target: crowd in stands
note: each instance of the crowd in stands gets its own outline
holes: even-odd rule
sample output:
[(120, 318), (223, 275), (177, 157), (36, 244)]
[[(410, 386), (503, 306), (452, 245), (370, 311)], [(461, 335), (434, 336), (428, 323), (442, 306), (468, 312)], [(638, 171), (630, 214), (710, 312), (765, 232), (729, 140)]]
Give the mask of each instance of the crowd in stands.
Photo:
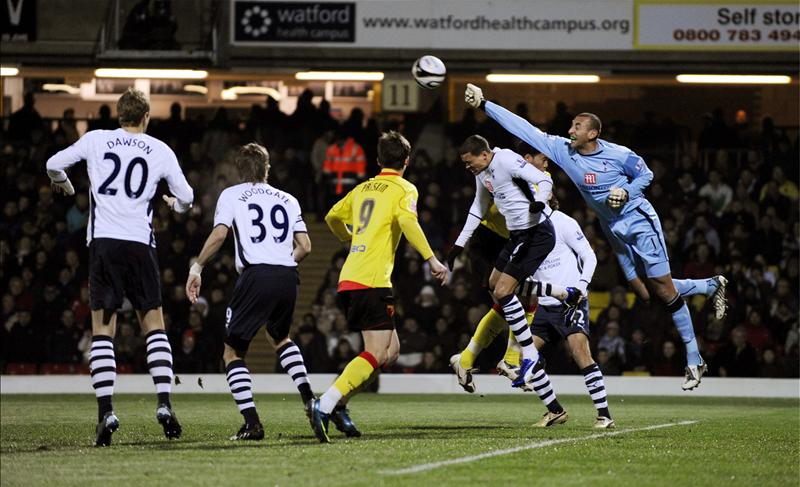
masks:
[[(688, 299), (702, 353), (714, 376), (798, 377), (798, 318), (800, 227), (798, 220), (798, 131), (777, 128), (768, 117), (757, 127), (739, 113), (731, 125), (720, 109), (703, 118), (704, 128), (697, 134), (648, 112), (635, 126), (608, 120), (603, 138), (631, 147), (646, 159), (655, 176), (646, 194), (660, 215), (675, 278), (702, 278), (724, 273), (729, 280), (727, 317), (717, 321), (709, 304), (701, 295)], [(469, 134), (482, 133), (495, 146), (512, 147), (511, 137), (492, 121), (469, 109), (458, 123), (448, 124), (438, 103), (428, 113), (389, 121), (366, 117), (356, 108), (344, 122), (333, 118), (326, 100), (315, 105), (308, 90), (290, 115), (282, 112), (271, 97), (264, 106), (254, 105), (246, 120), (233, 120), (222, 106), (211, 120), (185, 120), (181, 106), (174, 104), (170, 118), (152, 120), (147, 132), (172, 146), (197, 196), (191, 212), (175, 215), (155, 196), (154, 230), (162, 274), (163, 309), (177, 373), (220, 372), (226, 307), (236, 279), (232, 245), (206, 268), (201, 300), (191, 306), (183, 292), (191, 257), (197, 255), (213, 222), (214, 205), (221, 190), (238, 181), (231, 157), (239, 144), (255, 141), (269, 147), (271, 159), (270, 183), (298, 196), (307, 218), (322, 218), (330, 204), (356, 181), (377, 174), (376, 147), (380, 130), (399, 129), (411, 139), (414, 151), (406, 177), (419, 188), (418, 217), (432, 247), (442, 257), (451, 246), (464, 221), (474, 193), (474, 179), (464, 168), (455, 149)], [(38, 114), (30, 95), (24, 107), (3, 123), (0, 163), (3, 169), (2, 218), (0, 225), (0, 343), (4, 370), (64, 370), (84, 371), (91, 332), (87, 279), (86, 225), (89, 218), (88, 179), (81, 163), (72, 170), (75, 197), (53, 196), (44, 168), (47, 158), (79, 138), (73, 113), (68, 109), (53, 131)], [(684, 363), (682, 341), (663, 306), (628, 299), (628, 288), (596, 219), (563, 173), (551, 166), (561, 207), (581, 224), (599, 259), (590, 293), (608, 293), (608, 303), (592, 323), (591, 350), (606, 376), (632, 372), (682, 376)], [(402, 240), (393, 277), (401, 355), (393, 372), (449, 372), (448, 356), (462, 349), (492, 301), (465, 259), (458, 260), (449, 287), (431, 283), (425, 262)], [(292, 336), (303, 352), (309, 372), (339, 372), (361, 348), (360, 336), (348, 329), (346, 320), (336, 303), (336, 282), (346, 254), (335, 254), (309, 314), (297, 314)], [(117, 320), (116, 357), (121, 371), (146, 372), (143, 341), (136, 317), (127, 301)], [(523, 103), (515, 111), (552, 133), (564, 135), (572, 116), (563, 102), (549, 121), (544, 114), (529, 115)], [(549, 373), (578, 372), (563, 346), (546, 351)], [(491, 370), (502, 355), (507, 337), (501, 336), (476, 362), (480, 369)], [(106, 106), (88, 128), (112, 129), (116, 124)], [(343, 154), (353, 154), (355, 160), (341, 164)]]

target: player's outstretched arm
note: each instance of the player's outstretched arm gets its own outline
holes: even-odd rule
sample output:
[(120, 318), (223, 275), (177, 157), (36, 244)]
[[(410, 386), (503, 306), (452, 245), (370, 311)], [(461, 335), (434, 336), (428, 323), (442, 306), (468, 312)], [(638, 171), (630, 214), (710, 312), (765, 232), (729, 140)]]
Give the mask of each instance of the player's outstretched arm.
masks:
[(185, 290), (188, 299), (194, 304), (199, 297), (201, 284), (201, 274), (204, 267), (216, 254), (222, 246), (228, 234), (229, 227), (223, 224), (218, 224), (212, 231), (205, 243), (199, 255), (190, 268)]
[[(557, 153), (559, 146), (565, 146), (566, 138), (548, 135), (521, 117), (499, 105), (490, 101), (484, 101), (481, 88), (468, 83), (465, 93), (465, 100), (467, 104), (475, 108), (482, 108), (488, 116), (498, 122), (507, 131), (539, 150), (555, 163), (560, 165), (560, 160)], [(476, 97), (480, 97), (476, 104)]]

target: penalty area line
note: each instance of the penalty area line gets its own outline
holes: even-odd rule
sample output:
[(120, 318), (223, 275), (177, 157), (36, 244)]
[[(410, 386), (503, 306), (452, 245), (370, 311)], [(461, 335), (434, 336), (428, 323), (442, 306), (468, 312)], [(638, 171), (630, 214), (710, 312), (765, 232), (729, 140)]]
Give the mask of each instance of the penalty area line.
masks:
[(469, 463), (489, 458), (511, 454), (529, 450), (543, 448), (556, 445), (574, 443), (603, 438), (616, 436), (629, 433), (654, 430), (658, 429), (695, 424), (697, 420), (689, 420), (679, 422), (654, 425), (644, 427), (624, 429), (605, 433), (600, 433), (582, 437), (572, 437), (542, 441), (511, 448), (491, 451), (480, 454), (412, 466), (400, 469), (384, 470), (379, 473), (385, 475), (404, 475), (434, 470), (446, 466)]

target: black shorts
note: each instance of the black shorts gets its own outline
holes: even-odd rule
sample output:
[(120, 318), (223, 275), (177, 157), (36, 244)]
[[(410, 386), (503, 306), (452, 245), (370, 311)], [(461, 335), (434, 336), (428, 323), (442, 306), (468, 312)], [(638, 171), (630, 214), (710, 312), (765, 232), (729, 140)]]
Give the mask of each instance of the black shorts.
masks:
[(129, 299), (134, 309), (140, 311), (147, 311), (161, 306), (161, 284), (156, 249), (143, 243), (107, 238), (94, 238), (89, 245), (90, 259), (89, 266), (90, 270), (89, 281), (91, 310), (101, 310), (115, 311), (122, 306), (124, 296)]
[(534, 274), (538, 268), (555, 246), (555, 238), (553, 226), (548, 218), (543, 222), (526, 230), (510, 231), (510, 237), (496, 261), (495, 268), (513, 277), (519, 282)]
[(493, 266), (499, 255), (502, 251), (507, 240), (484, 225), (479, 225), (473, 234), (469, 244), (469, 257), (471, 269), (474, 276), (481, 279), (484, 287), (488, 287), (488, 279)]
[(581, 304), (575, 311), (568, 323), (567, 308), (565, 305), (546, 306), (540, 305), (536, 309), (531, 327), (532, 334), (541, 338), (548, 343), (556, 342), (560, 339), (566, 339), (568, 335), (576, 333), (582, 333), (588, 337), (590, 336), (589, 323), (589, 313), (588, 300), (584, 299)]
[(267, 331), (276, 343), (286, 338), (290, 332), (298, 291), (298, 275), (296, 267), (262, 264), (247, 266), (237, 280), (232, 298), (226, 313), (226, 343), (237, 351), (244, 352), (249, 348), (249, 344), (262, 326), (266, 324)]
[(395, 329), (394, 316), (394, 304), (395, 300), (391, 288), (371, 288), (355, 290), (343, 291), (338, 292), (338, 301), (347, 318), (349, 328), (354, 331), (375, 330), (391, 330)]

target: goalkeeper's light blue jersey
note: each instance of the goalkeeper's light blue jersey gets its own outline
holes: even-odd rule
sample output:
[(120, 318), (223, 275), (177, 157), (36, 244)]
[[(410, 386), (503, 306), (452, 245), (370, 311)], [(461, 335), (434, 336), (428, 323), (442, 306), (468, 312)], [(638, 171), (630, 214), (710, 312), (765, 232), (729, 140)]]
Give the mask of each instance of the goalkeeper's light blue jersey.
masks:
[[(496, 121), (512, 134), (539, 150), (563, 170), (577, 187), (587, 203), (603, 221), (610, 222), (616, 220), (637, 208), (645, 201), (643, 191), (652, 180), (653, 174), (642, 158), (628, 148), (599, 139), (597, 152), (587, 155), (582, 155), (570, 147), (570, 139), (545, 133), (524, 119), (496, 104), (486, 101), (485, 108), (487, 115)], [(612, 187), (624, 188), (628, 193), (629, 199), (621, 209), (612, 209), (605, 203)]]

